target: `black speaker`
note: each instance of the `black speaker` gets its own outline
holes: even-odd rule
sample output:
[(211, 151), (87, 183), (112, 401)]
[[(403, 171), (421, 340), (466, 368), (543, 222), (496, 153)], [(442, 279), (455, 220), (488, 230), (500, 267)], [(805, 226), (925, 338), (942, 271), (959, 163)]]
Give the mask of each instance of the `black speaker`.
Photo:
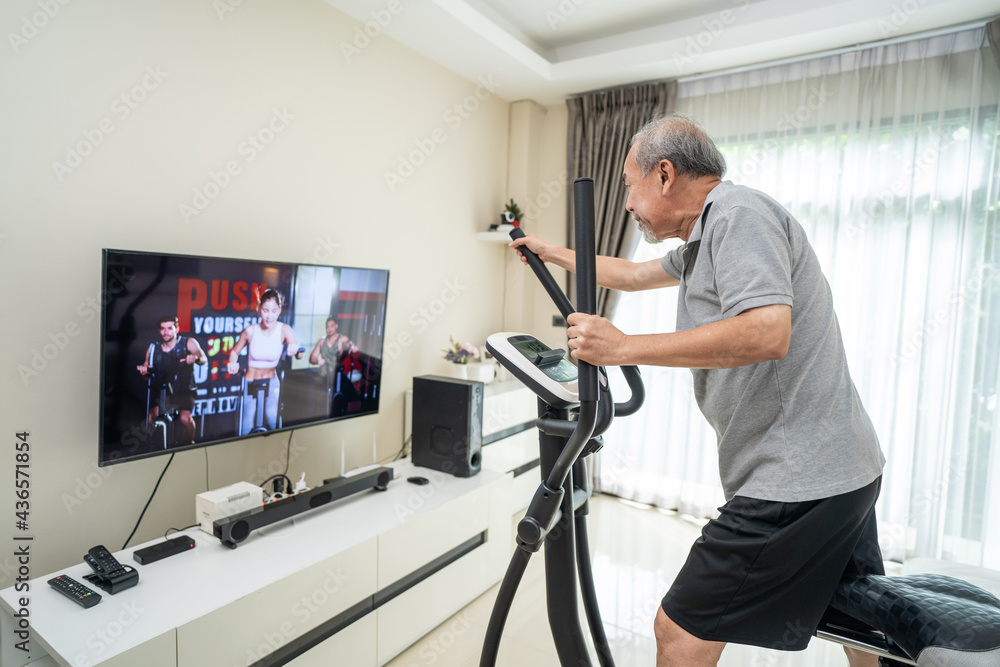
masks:
[(483, 405), (484, 383), (438, 376), (422, 376), (413, 378), (412, 456), (413, 464), (448, 473), (460, 477), (469, 477), (479, 473), (481, 468)]

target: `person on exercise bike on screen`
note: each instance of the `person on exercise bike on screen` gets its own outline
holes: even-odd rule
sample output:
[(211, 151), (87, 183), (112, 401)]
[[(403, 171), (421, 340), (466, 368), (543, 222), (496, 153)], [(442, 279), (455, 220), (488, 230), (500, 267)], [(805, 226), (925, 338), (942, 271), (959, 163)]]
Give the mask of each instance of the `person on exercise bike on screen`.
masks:
[[(261, 295), (258, 310), (260, 321), (245, 328), (230, 353), (227, 369), (233, 377), (239, 373), (239, 355), (244, 347), (248, 347), (248, 366), (245, 376), (246, 387), (242, 398), (244, 407), (240, 435), (250, 433), (255, 422), (256, 412), (256, 400), (249, 394), (251, 382), (265, 379), (269, 381), (267, 398), (264, 405), (264, 425), (269, 431), (277, 427), (280, 385), (276, 370), (284, 348), (290, 351), (300, 349), (293, 328), (279, 320), (284, 301), (283, 295), (274, 289), (268, 289)], [(303, 355), (303, 351), (296, 351), (293, 356), (300, 359)]]
[[(314, 365), (318, 365), (326, 371), (329, 380), (335, 376), (345, 356), (349, 354), (356, 354), (360, 349), (346, 335), (338, 333), (338, 323), (335, 317), (331, 315), (327, 320), (325, 325), (326, 335), (318, 340), (311, 353), (309, 361)], [(360, 372), (357, 377), (350, 378), (352, 382), (360, 378)]]
[(195, 426), (192, 414), (195, 404), (196, 384), (194, 378), (194, 365), (204, 365), (208, 359), (195, 337), (178, 335), (179, 321), (175, 315), (168, 315), (157, 320), (160, 340), (148, 347), (143, 363), (136, 368), (143, 377), (149, 379), (151, 372), (156, 382), (167, 383), (169, 389), (167, 393), (168, 405), (161, 407), (159, 393), (154, 393), (156, 404), (150, 408), (147, 417), (147, 429), (151, 429), (153, 423), (161, 413), (168, 414), (172, 408), (177, 410), (180, 423), (178, 442), (182, 444), (190, 444), (194, 442)]
[[(675, 113), (652, 120), (634, 136), (622, 172), (628, 195), (626, 206), (649, 243), (677, 237), (686, 242), (660, 259), (638, 264), (614, 257), (597, 257), (597, 283), (609, 288), (628, 291), (680, 286), (676, 332), (626, 335), (602, 317), (574, 313), (567, 319), (570, 356), (597, 365), (653, 365), (691, 368), (699, 407), (718, 435), (719, 466), (726, 502), (717, 519), (710, 520), (661, 604), (654, 621), (658, 667), (716, 666), (727, 642), (788, 650), (805, 649), (845, 572), (884, 573), (874, 512), (885, 461), (875, 432), (849, 374), (831, 292), (802, 227), (783, 207), (766, 194), (722, 180), (726, 166), (720, 151), (695, 120)], [(525, 245), (543, 259), (573, 272), (576, 254), (530, 235), (510, 245)], [(877, 657), (846, 648), (851, 667), (876, 666)]]

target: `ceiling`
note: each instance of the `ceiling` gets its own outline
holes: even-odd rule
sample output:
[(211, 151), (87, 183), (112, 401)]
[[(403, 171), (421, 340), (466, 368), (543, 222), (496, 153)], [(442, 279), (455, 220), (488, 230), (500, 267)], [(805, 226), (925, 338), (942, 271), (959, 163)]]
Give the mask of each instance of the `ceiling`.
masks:
[(559, 102), (574, 94), (646, 81), (669, 79), (792, 57), (960, 25), (1000, 15), (999, 0), (325, 0), (362, 23), (367, 34), (337, 35), (337, 46), (364, 50), (386, 35), (471, 81), (491, 81), (497, 95), (509, 101), (532, 99), (544, 105)]

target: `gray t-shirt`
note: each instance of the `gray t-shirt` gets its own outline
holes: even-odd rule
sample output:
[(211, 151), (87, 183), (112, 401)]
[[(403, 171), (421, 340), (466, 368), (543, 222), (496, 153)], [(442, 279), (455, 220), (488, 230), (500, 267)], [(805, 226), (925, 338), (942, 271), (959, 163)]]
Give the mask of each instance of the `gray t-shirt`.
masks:
[(680, 331), (733, 317), (751, 308), (783, 303), (793, 307), (789, 352), (783, 359), (728, 369), (693, 369), (694, 390), (700, 409), (717, 433), (720, 473), (727, 501), (736, 495), (772, 501), (799, 502), (838, 495), (864, 487), (880, 475), (885, 462), (875, 431), (851, 379), (830, 289), (801, 225), (778, 203), (761, 192), (726, 181), (713, 188), (706, 200), (707, 215), (703, 214), (687, 242), (662, 258), (663, 269), (680, 281), (676, 330)]

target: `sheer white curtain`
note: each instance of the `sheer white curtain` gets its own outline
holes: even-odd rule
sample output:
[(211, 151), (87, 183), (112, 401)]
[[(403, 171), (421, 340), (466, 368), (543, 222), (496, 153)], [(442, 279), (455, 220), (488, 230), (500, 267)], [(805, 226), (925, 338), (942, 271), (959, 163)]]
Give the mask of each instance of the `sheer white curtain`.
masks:
[[(728, 179), (762, 190), (780, 201), (804, 225), (833, 289), (852, 374), (881, 439), (888, 462), (878, 509), (885, 557), (933, 556), (1000, 568), (1000, 420), (997, 402), (1000, 353), (1000, 145), (998, 130), (1000, 72), (986, 45), (985, 30), (979, 29), (682, 84), (676, 109), (697, 116), (727, 156)], [(724, 501), (718, 482), (715, 436), (696, 409), (689, 371), (646, 367), (647, 403), (642, 413), (613, 424), (596, 475), (598, 488), (625, 497), (705, 517)], [(626, 332), (671, 331), (674, 325), (675, 289), (623, 296), (614, 320)], [(668, 247), (638, 244), (637, 260), (663, 255)]]

